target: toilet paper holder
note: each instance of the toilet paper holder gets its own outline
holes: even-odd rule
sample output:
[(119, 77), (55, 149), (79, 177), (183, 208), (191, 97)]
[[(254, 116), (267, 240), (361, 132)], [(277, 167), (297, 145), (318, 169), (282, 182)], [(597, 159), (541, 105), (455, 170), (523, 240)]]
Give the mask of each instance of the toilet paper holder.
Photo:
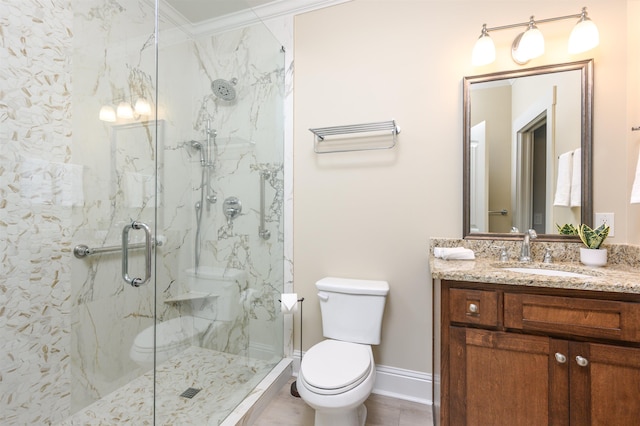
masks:
[[(300, 361), (300, 365), (302, 361), (302, 338), (303, 334), (302, 325), (302, 302), (304, 301), (304, 297), (299, 298), (301, 299), (297, 299), (297, 301), (300, 305)], [(293, 381), (291, 385), (290, 391), (291, 395), (295, 397), (300, 398), (300, 396), (297, 390), (297, 382)], [(278, 299), (278, 302), (282, 303), (282, 299)]]

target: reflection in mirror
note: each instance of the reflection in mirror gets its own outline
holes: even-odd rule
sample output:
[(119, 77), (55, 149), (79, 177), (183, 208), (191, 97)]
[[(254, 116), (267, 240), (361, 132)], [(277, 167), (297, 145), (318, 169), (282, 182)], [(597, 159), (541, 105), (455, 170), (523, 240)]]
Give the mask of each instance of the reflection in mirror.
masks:
[(502, 234), (500, 238), (516, 238), (511, 232), (514, 227), (522, 232), (532, 228), (544, 238), (551, 239), (558, 237), (557, 225), (592, 223), (592, 181), (591, 158), (592, 134), (593, 60), (464, 78), (464, 197), (463, 230), (465, 238), (496, 238), (496, 234)]

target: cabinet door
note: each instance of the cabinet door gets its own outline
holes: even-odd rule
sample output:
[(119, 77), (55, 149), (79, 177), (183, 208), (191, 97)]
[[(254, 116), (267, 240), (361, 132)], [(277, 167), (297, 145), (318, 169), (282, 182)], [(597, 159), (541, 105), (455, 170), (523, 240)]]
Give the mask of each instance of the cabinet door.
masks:
[(572, 342), (570, 346), (571, 416), (571, 425), (598, 425), (635, 426), (640, 424), (640, 348), (628, 348), (611, 345), (593, 344)]
[(568, 358), (568, 342), (545, 337), (450, 326), (450, 340), (449, 363), (450, 372), (449, 425), (515, 426), (520, 425), (569, 425)]

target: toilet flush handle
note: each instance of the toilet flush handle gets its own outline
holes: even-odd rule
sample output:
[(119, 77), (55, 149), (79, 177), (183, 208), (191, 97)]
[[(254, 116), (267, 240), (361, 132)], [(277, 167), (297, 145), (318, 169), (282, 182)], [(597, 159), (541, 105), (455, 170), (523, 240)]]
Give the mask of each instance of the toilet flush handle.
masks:
[(323, 292), (319, 292), (317, 295), (320, 300), (325, 302), (329, 299), (329, 295), (327, 293)]

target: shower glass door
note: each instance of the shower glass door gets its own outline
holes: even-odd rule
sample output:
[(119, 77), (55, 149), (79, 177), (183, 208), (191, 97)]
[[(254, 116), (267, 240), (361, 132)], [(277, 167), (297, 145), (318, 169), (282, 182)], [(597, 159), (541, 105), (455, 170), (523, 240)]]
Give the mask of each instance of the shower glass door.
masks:
[[(75, 257), (71, 263), (70, 351), (71, 401), (69, 424), (110, 423), (127, 419), (141, 425), (137, 419), (153, 422), (153, 387), (155, 302), (157, 286), (156, 274), (162, 252), (164, 224), (158, 214), (164, 194), (157, 170), (164, 163), (165, 123), (158, 115), (156, 33), (156, 12), (154, 3), (134, 0), (107, 1), (101, 0), (73, 0), (73, 88), (71, 98), (73, 107), (71, 159), (83, 169), (79, 177), (82, 200), (72, 211), (74, 228), (72, 240)], [(146, 245), (151, 245), (151, 259)]]
[[(73, 210), (74, 245), (82, 245), (81, 255), (72, 262), (71, 307), (71, 422), (118, 421), (140, 424), (152, 421), (156, 424), (220, 424), (283, 357), (283, 325), (277, 301), (283, 289), (283, 138), (284, 55), (276, 39), (243, 2), (234, 2), (246, 23), (229, 27), (217, 10), (192, 9), (194, 2), (175, 0), (155, 4), (145, 1), (74, 0), (73, 163), (82, 165), (83, 203)], [(134, 286), (122, 279), (146, 278), (145, 225), (151, 230), (153, 255), (150, 281)], [(127, 248), (123, 250), (123, 230)]]
[[(164, 156), (157, 173), (163, 195), (159, 198), (158, 221), (168, 244), (157, 250), (157, 321), (156, 418), (159, 424), (219, 424), (230, 413), (283, 357), (283, 326), (278, 301), (284, 284), (283, 177), (284, 135), (284, 52), (265, 24), (259, 21), (244, 1), (232, 2), (237, 11), (221, 10), (221, 3), (209, 10), (201, 9), (195, 14), (190, 1), (174, 0), (160, 4), (160, 35), (158, 81), (158, 118), (165, 121)], [(169, 344), (185, 345), (186, 349), (165, 361), (170, 354)], [(228, 15), (233, 12), (235, 19), (247, 23), (228, 26)]]

